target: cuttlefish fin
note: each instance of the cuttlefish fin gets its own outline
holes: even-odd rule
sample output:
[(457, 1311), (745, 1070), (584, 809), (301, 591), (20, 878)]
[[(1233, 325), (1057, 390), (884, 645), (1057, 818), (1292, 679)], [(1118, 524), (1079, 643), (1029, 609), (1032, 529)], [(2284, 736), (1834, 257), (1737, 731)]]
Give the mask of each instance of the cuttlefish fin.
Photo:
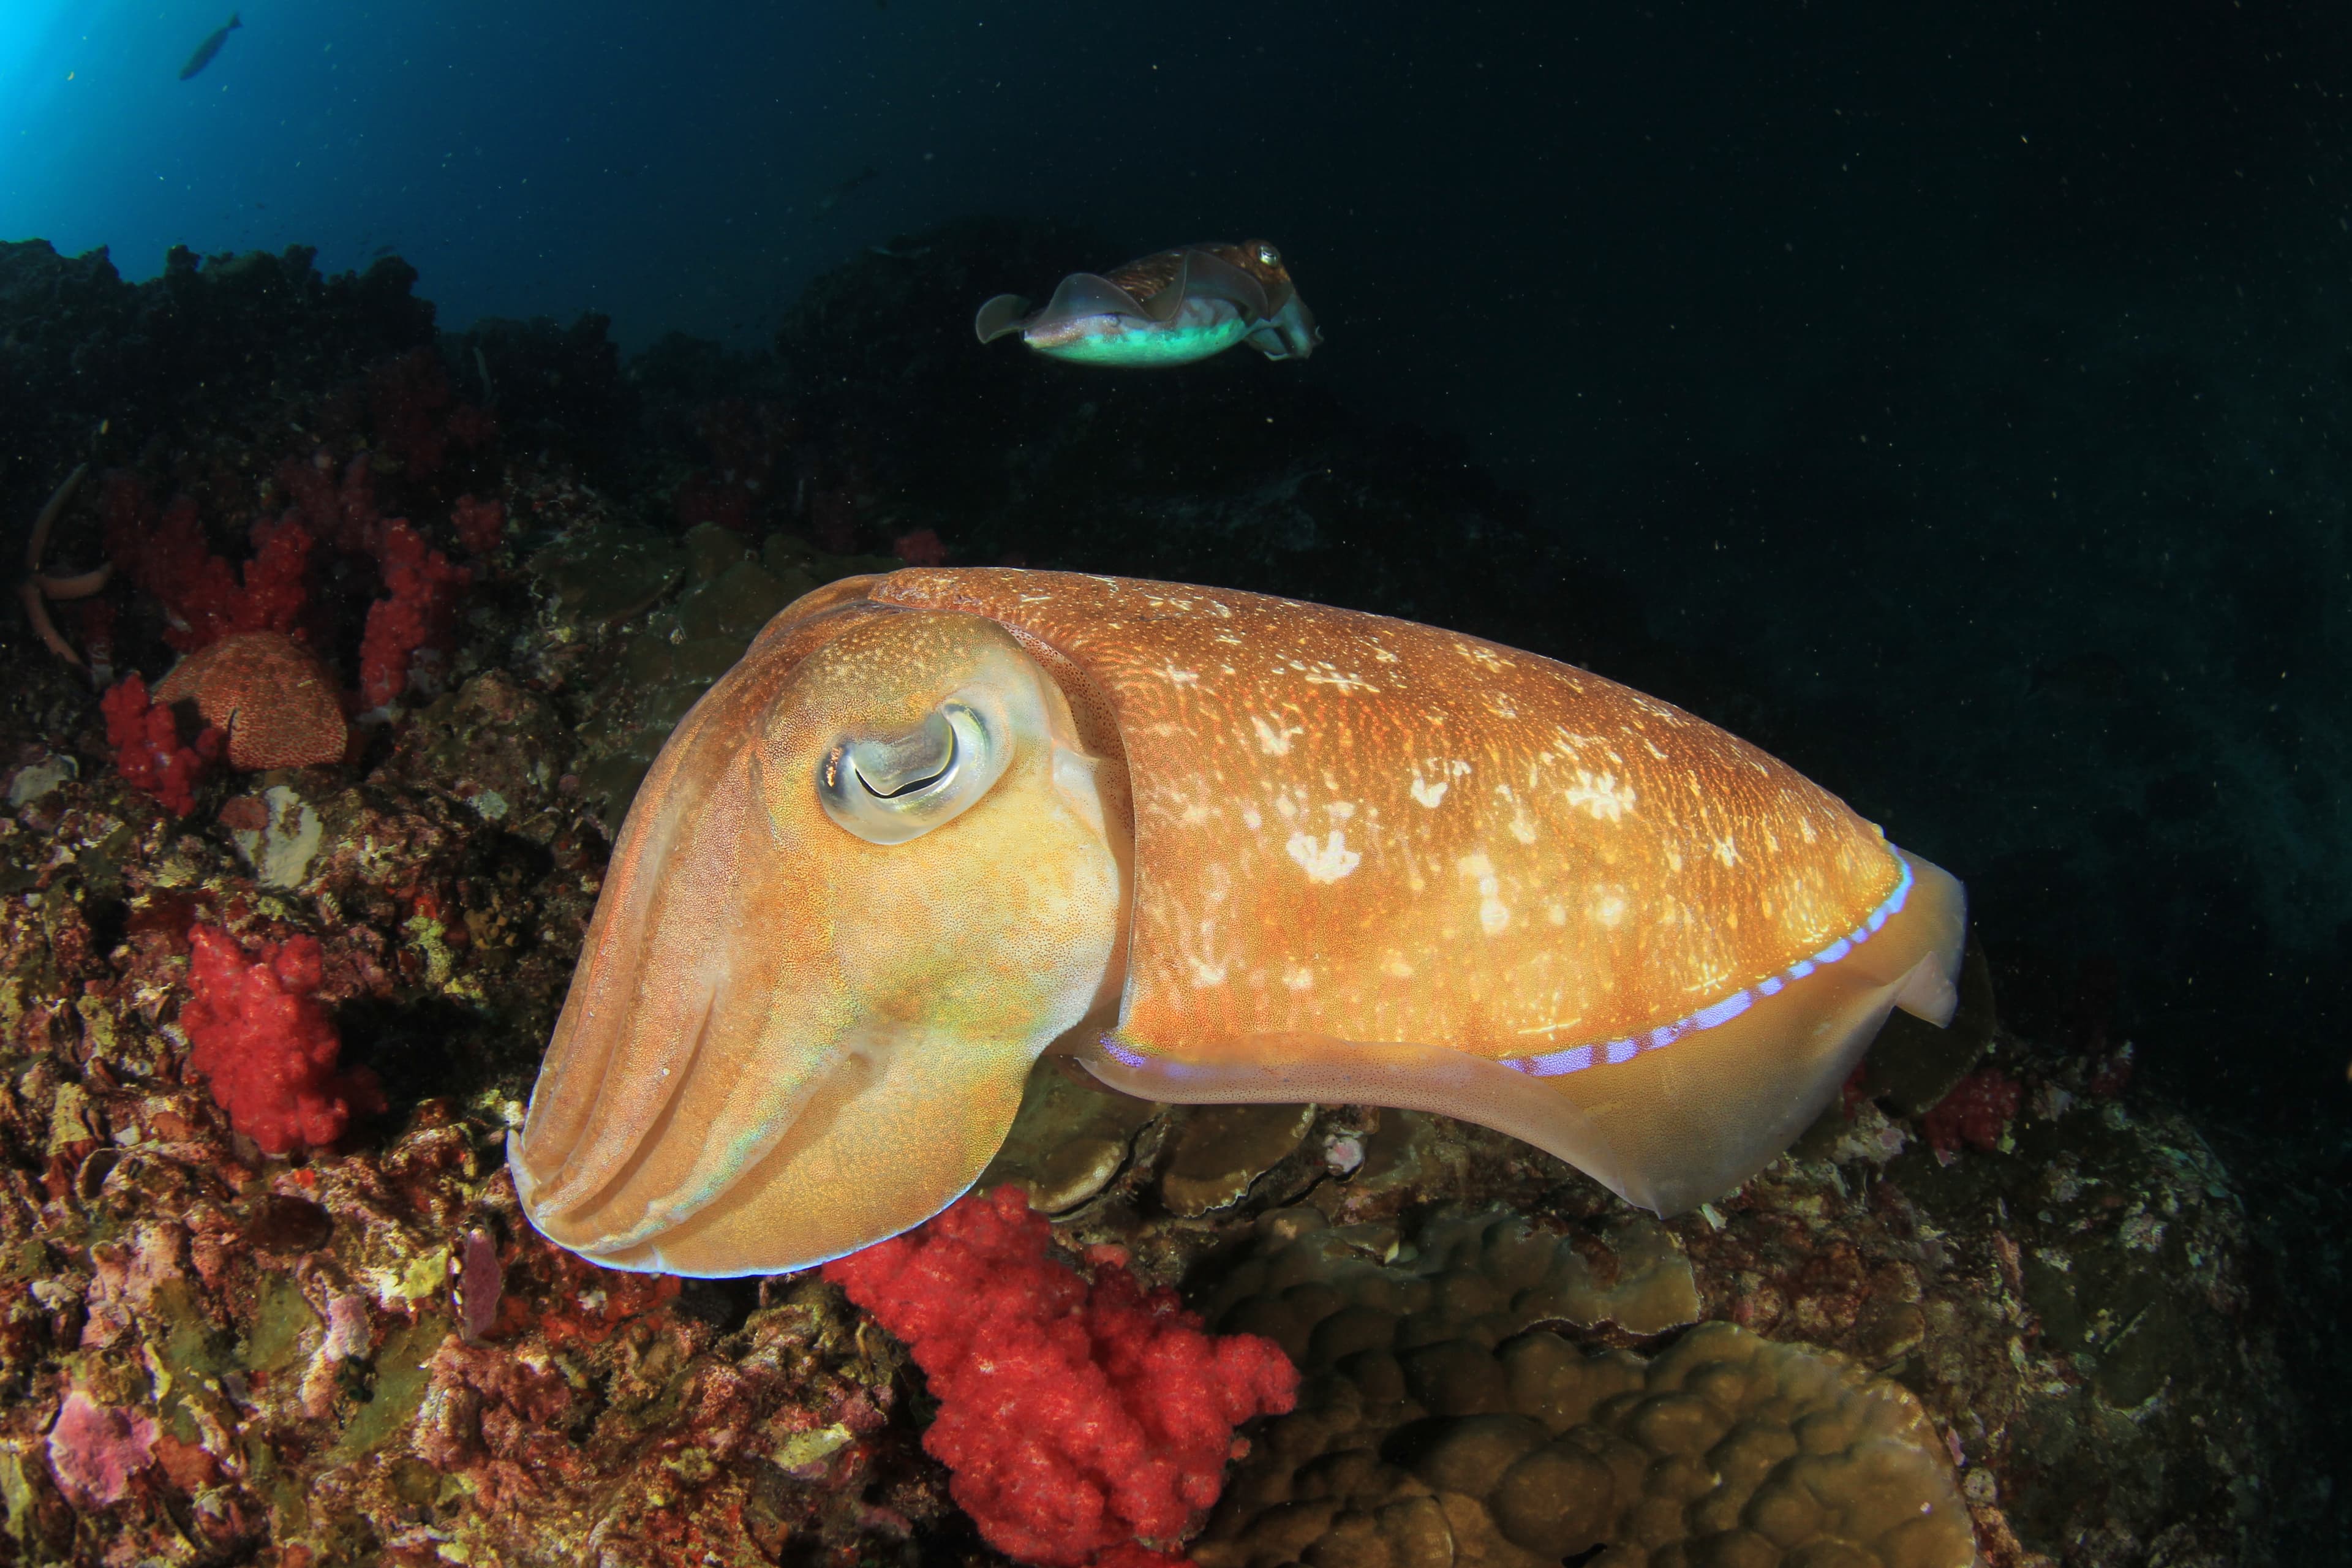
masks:
[(1089, 317), (1109, 315), (1154, 320), (1131, 294), (1107, 278), (1092, 273), (1074, 273), (1063, 279), (1046, 305), (1029, 325), (1045, 329), (1069, 321)]
[(1089, 1072), (1117, 1090), (1171, 1103), (1370, 1103), (1465, 1118), (1517, 1137), (1578, 1167), (1634, 1205), (1668, 1216), (1687, 1211), (1742, 1183), (1782, 1152), (1835, 1096), (1896, 1005), (1937, 1024), (1949, 1020), (1965, 926), (1965, 896), (1958, 881), (1926, 861), (1906, 855), (1916, 882), (1902, 910), (1845, 957), (1753, 997), (1717, 1024), (1656, 1045), (1654, 1037), (1622, 1039), (1582, 1051), (1585, 1065), (1537, 1073), (1473, 1049), (1426, 1045), (1370, 1043), (1301, 1034), (1257, 1035), (1175, 1051), (1120, 1028), (1077, 1042), (1074, 1055)]
[(989, 300), (980, 308), (975, 320), (975, 331), (980, 342), (985, 343), (1023, 330), (1029, 302), (1024, 297), (1010, 294), (1001, 294)]
[(1179, 254), (1174, 273), (1169, 283), (1148, 298), (1139, 302), (1144, 315), (1153, 322), (1164, 325), (1174, 320), (1191, 291), (1192, 263), (1195, 253), (1187, 251)]
[(1263, 321), (1273, 313), (1265, 287), (1253, 275), (1208, 250), (1193, 250), (1186, 252), (1186, 269), (1180, 271), (1179, 279), (1189, 298), (1225, 300), (1236, 306), (1246, 321)]

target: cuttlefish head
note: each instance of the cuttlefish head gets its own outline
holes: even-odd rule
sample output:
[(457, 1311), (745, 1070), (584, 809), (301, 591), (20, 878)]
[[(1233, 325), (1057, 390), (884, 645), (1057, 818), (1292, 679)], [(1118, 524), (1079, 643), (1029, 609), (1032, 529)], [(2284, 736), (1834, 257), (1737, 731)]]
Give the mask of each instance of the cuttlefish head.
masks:
[(845, 591), (777, 623), (684, 721), (654, 765), (624, 831), (513, 1161), (518, 1189), (531, 1221), (553, 1240), (610, 1268), (708, 1275), (744, 1272), (744, 1258), (816, 1263), (919, 1224), (969, 1187), (1003, 1139), (1031, 1064), (1055, 1037), (1115, 1000), (1126, 857), (1118, 773), (1089, 749), (1057, 684), (1003, 626), (977, 616), (867, 605)]
[(1031, 314), (1025, 298), (1000, 294), (980, 307), (974, 329), (982, 343), (1015, 332), (1034, 352), (1076, 363), (1124, 367), (1155, 367), (1191, 363), (1245, 342), (1273, 359), (1306, 358), (1322, 340), (1311, 312), (1300, 300), (1278, 249), (1265, 240), (1239, 244), (1206, 243), (1182, 247), (1132, 261), (1106, 274), (1075, 273), (1064, 279), (1045, 308)]

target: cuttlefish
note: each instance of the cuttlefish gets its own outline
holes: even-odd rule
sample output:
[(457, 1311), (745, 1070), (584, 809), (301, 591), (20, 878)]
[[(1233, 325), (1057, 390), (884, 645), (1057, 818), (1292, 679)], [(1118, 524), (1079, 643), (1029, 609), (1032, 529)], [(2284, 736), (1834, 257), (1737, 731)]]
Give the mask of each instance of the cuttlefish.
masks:
[(1725, 1192), (1779, 1154), (1837, 1092), (1892, 1007), (1947, 1022), (1964, 936), (1961, 886), (1781, 762), (1669, 704), (1556, 661), (1428, 626), (1248, 593), (1015, 569), (912, 569), (829, 584), (783, 610), (670, 736), (627, 815), (513, 1161), (517, 1187), (531, 1221), (555, 1242), (614, 1268), (712, 1276), (776, 1273), (830, 1259), (918, 1225), (961, 1194), (999, 1149), (1040, 1054), (1063, 1052), (1113, 1088), (1161, 1102), (1364, 1102), (1465, 1117), (1549, 1151), (1643, 1207), (1672, 1215)]
[(1017, 332), (1031, 349), (1049, 356), (1083, 363), (1128, 367), (1161, 367), (1202, 360), (1244, 342), (1275, 360), (1307, 357), (1322, 339), (1311, 313), (1298, 296), (1277, 248), (1264, 240), (1241, 244), (1206, 243), (1185, 246), (1129, 262), (1107, 274), (1076, 273), (1063, 279), (1044, 310), (1029, 314), (1027, 299), (1005, 293), (986, 300), (975, 318), (975, 331), (982, 343)]

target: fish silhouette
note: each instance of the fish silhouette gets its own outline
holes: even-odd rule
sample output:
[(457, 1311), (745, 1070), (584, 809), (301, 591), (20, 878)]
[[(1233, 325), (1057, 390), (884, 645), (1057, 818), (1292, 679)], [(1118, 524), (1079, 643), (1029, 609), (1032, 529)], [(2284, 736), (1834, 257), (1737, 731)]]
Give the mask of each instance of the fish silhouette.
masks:
[(230, 32), (242, 26), (239, 16), (234, 12), (227, 23), (211, 34), (199, 45), (180, 71), (179, 79), (185, 80), (191, 79), (207, 67), (222, 49)]

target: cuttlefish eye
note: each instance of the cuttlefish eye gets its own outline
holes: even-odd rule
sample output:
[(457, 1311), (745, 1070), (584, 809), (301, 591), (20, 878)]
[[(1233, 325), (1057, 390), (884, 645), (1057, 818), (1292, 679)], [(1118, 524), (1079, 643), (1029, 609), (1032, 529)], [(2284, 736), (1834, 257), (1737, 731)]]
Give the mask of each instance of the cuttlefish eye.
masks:
[(1281, 257), (1276, 247), (1268, 243), (1261, 242), (1257, 247), (1256, 256), (1261, 264), (1267, 267), (1277, 267), (1281, 265)]
[(981, 798), (1003, 773), (1011, 756), (1008, 738), (969, 703), (950, 699), (904, 734), (840, 739), (824, 753), (817, 770), (817, 794), (825, 812), (839, 826), (873, 844), (887, 846), (908, 842), (955, 818)]

